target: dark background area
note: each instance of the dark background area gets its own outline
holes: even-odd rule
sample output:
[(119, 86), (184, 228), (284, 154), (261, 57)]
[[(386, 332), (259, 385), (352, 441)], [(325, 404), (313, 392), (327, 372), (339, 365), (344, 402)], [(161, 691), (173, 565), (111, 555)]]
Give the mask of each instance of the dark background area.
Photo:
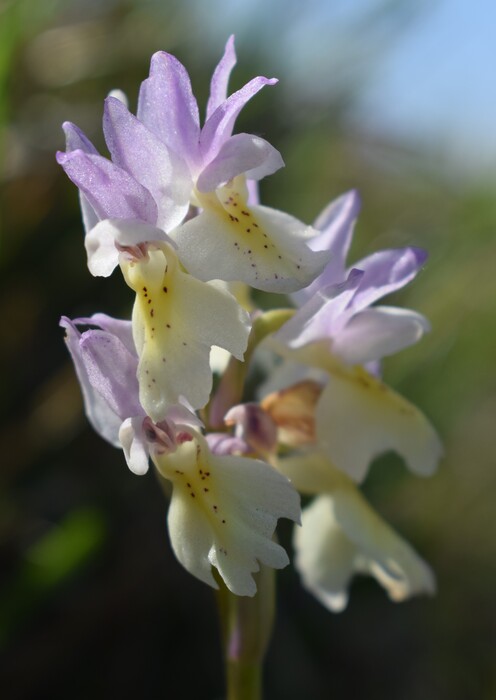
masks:
[[(214, 597), (209, 589), (186, 573), (173, 558), (166, 534), (166, 502), (153, 473), (137, 478), (127, 470), (122, 454), (93, 434), (83, 414), (79, 388), (58, 327), (58, 317), (104, 313), (129, 315), (132, 297), (117, 273), (108, 280), (93, 279), (87, 271), (76, 190), (55, 163), (54, 150), (63, 147), (61, 121), (74, 120), (105, 153), (100, 122), (104, 95), (117, 86), (128, 94), (132, 110), (152, 52), (162, 48), (178, 56), (189, 69), (200, 105), (205, 105), (211, 72), (227, 39), (213, 40), (193, 2), (101, 2), (20, 0), (0, 3), (1, 286), (0, 297), (2, 375), (0, 501), (0, 693), (7, 700), (50, 698), (222, 698), (222, 666)], [(278, 616), (265, 674), (266, 698), (290, 700), (350, 697), (411, 700), (487, 700), (496, 696), (494, 603), (496, 542), (494, 515), (496, 484), (494, 465), (496, 397), (496, 225), (495, 172), (460, 174), (426, 145), (379, 134), (349, 117), (372, 63), (388, 50), (388, 41), (365, 48), (363, 43), (386, 14), (394, 41), (415, 17), (415, 3), (381, 3), (382, 13), (363, 17), (364, 33), (339, 39), (348, 55), (336, 72), (335, 89), (303, 94), (285, 85), (284, 60), (275, 60), (268, 50), (296, 17), (274, 15), (272, 25), (258, 25), (248, 2), (236, 27), (239, 64), (230, 87), (235, 90), (254, 74), (279, 75), (282, 84), (259, 94), (240, 117), (235, 130), (259, 133), (281, 150), (287, 167), (262, 183), (262, 201), (311, 222), (328, 200), (355, 186), (364, 200), (351, 259), (380, 248), (412, 244), (428, 248), (430, 261), (411, 287), (387, 300), (425, 313), (434, 330), (418, 345), (385, 362), (385, 380), (428, 413), (442, 435), (447, 454), (436, 477), (425, 480), (414, 478), (395, 457), (380, 459), (364, 487), (372, 502), (435, 568), (439, 587), (436, 597), (394, 605), (372, 580), (356, 579), (347, 611), (334, 616), (302, 590), (296, 573), (289, 567), (278, 575)], [(322, 72), (331, 61), (331, 53), (321, 55)], [(283, 526), (280, 537), (288, 545), (291, 532)]]

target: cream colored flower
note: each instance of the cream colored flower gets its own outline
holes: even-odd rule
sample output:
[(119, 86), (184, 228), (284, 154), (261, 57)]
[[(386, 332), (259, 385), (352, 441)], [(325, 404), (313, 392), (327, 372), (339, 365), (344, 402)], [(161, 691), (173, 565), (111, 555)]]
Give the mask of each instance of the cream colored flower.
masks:
[(212, 573), (212, 567), (216, 568), (229, 590), (238, 595), (253, 596), (257, 591), (252, 574), (258, 571), (260, 563), (275, 568), (282, 568), (290, 562), (285, 550), (272, 539), (278, 518), (285, 517), (298, 522), (300, 517), (299, 496), (287, 478), (262, 461), (235, 456), (218, 456), (213, 454), (202, 436), (195, 434), (192, 440), (181, 444), (175, 452), (153, 458), (161, 474), (174, 485), (168, 518), (169, 535), (176, 557), (189, 572), (214, 588), (219, 588)]
[(344, 609), (348, 600), (348, 589), (354, 574), (367, 574), (372, 576), (384, 587), (392, 601), (399, 602), (418, 594), (433, 594), (435, 590), (435, 577), (430, 567), (401, 536), (396, 533), (371, 507), (350, 478), (335, 468), (325, 457), (314, 452), (278, 460), (278, 467), (301, 493), (319, 494), (311, 504), (302, 511), (302, 528), (295, 528), (293, 540), (296, 554), (295, 565), (301, 575), (304, 586), (332, 611), (337, 612)]

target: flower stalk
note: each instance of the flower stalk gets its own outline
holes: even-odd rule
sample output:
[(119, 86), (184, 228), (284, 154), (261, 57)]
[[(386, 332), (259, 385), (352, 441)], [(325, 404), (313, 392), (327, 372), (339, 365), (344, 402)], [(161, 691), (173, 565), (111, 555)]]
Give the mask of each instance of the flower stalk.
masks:
[(255, 577), (257, 584), (257, 594), (253, 597), (242, 597), (233, 595), (222, 582), (217, 595), (223, 640), (226, 673), (227, 700), (262, 700), (262, 672), (264, 659), (272, 631), (275, 607), (275, 579), (273, 569), (263, 566)]

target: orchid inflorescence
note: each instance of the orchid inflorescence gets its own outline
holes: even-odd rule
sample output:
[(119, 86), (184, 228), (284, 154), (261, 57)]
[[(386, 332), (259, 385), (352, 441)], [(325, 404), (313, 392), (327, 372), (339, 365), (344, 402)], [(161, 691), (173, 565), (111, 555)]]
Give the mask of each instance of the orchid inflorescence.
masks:
[[(235, 596), (253, 596), (257, 591), (253, 574), (262, 566), (282, 569), (290, 559), (273, 536), (279, 517), (295, 521), (295, 564), (306, 587), (332, 611), (346, 606), (349, 583), (355, 572), (372, 574), (395, 600), (435, 589), (434, 577), (427, 563), (372, 510), (358, 489), (375, 457), (393, 449), (417, 475), (432, 475), (442, 452), (439, 439), (425, 416), (381, 381), (381, 359), (417, 342), (430, 326), (420, 313), (374, 303), (410, 282), (425, 263), (426, 252), (412, 247), (379, 251), (346, 268), (346, 259), (360, 205), (357, 192), (349, 192), (328, 205), (311, 226), (259, 203), (257, 181), (284, 166), (280, 153), (262, 137), (232, 131), (240, 110), (256, 93), (278, 81), (258, 76), (228, 97), (228, 80), (236, 60), (232, 36), (213, 74), (203, 128), (188, 74), (180, 62), (165, 52), (156, 53), (139, 93), (137, 117), (128, 110), (123, 93), (113, 92), (105, 101), (103, 128), (111, 159), (104, 158), (75, 124), (65, 123), (66, 151), (56, 158), (79, 189), (89, 270), (94, 276), (110, 276), (118, 265), (135, 298), (132, 320), (117, 320), (102, 313), (61, 322), (81, 386), (86, 413), (94, 429), (111, 444), (122, 449), (130, 471), (144, 475), (151, 461), (161, 477), (173, 484), (167, 523), (175, 556), (190, 573), (215, 588), (220, 579)], [(258, 391), (258, 401), (242, 404), (247, 367), (261, 354), (279, 358), (278, 366)], [(249, 288), (291, 296), (292, 307), (263, 313), (253, 306)], [(299, 493), (315, 497), (301, 514)], [(213, 393), (213, 374), (220, 375)]]

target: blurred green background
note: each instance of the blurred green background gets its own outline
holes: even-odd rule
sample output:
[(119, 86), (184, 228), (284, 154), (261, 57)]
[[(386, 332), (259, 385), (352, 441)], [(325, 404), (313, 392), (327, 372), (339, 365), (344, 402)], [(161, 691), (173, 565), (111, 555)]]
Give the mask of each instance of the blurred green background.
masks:
[[(200, 104), (205, 104), (211, 71), (230, 32), (236, 32), (239, 63), (230, 86), (234, 90), (255, 74), (278, 75), (281, 84), (258, 95), (238, 120), (237, 131), (260, 133), (280, 149), (288, 167), (262, 183), (263, 202), (310, 222), (329, 200), (356, 186), (364, 203), (351, 259), (384, 247), (412, 244), (428, 248), (430, 261), (411, 287), (387, 301), (410, 306), (429, 316), (434, 330), (418, 345), (385, 362), (385, 379), (429, 414), (446, 444), (446, 458), (434, 479), (415, 479), (394, 457), (381, 459), (364, 486), (372, 502), (435, 568), (439, 586), (437, 597), (393, 605), (372, 580), (355, 581), (348, 610), (333, 616), (303, 591), (290, 568), (280, 573), (278, 618), (265, 676), (267, 699), (333, 698), (483, 700), (496, 697), (495, 638), (496, 535), (493, 523), (496, 486), (494, 463), (496, 399), (496, 168), (491, 166), (496, 138), (473, 122), (460, 136), (449, 119), (450, 105), (441, 115), (423, 111), (395, 129), (394, 108), (409, 110), (432, 70), (461, 87), (453, 113), (459, 127), (481, 111), (496, 129), (483, 103), (479, 110), (461, 84), (483, 85), (492, 64), (466, 64), (463, 44), (432, 54), (418, 74), (413, 57), (402, 94), (391, 92), (382, 112), (369, 88), (386, 60), (395, 72), (394, 55), (432, 29), (431, 53), (437, 2), (359, 1), (355, 15), (346, 17), (345, 2), (201, 2), (118, 0), (5, 0), (0, 3), (0, 73), (2, 398), (0, 494), (0, 686), (1, 698), (221, 698), (224, 689), (214, 600), (209, 589), (186, 574), (171, 555), (165, 526), (166, 504), (152, 473), (139, 479), (127, 470), (122, 455), (93, 434), (83, 414), (79, 390), (58, 326), (59, 315), (128, 314), (133, 300), (117, 274), (109, 280), (92, 279), (86, 268), (76, 190), (55, 164), (54, 151), (63, 147), (61, 121), (73, 120), (103, 149), (100, 123), (103, 97), (115, 86), (125, 90), (134, 109), (139, 82), (146, 77), (150, 55), (161, 48), (176, 54), (189, 68)], [(481, 29), (496, 18), (489, 2), (475, 2)], [(430, 116), (442, 126), (438, 132), (413, 128)], [(473, 26), (463, 36), (475, 46), (481, 40)], [(458, 76), (457, 58), (461, 53), (465, 74)]]

